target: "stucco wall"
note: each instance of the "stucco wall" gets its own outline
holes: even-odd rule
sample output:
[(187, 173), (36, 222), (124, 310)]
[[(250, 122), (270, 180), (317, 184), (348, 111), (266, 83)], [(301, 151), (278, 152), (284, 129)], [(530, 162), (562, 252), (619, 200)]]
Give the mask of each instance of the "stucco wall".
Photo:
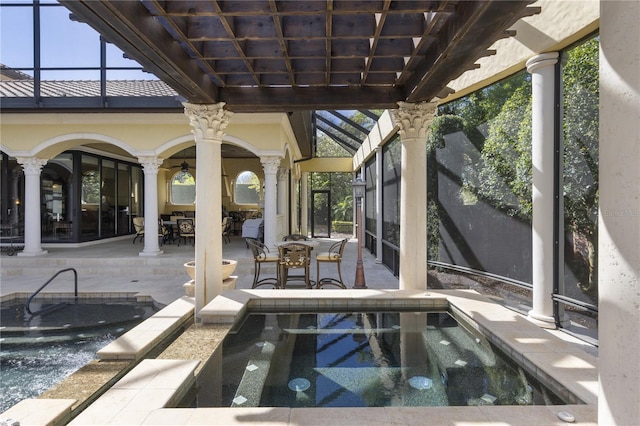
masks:
[(519, 21), (511, 28), (517, 32), (515, 36), (507, 39), (500, 40), (490, 47), (490, 50), (497, 50), (496, 54), (478, 60), (479, 69), (468, 71), (449, 83), (448, 87), (456, 92), (442, 100), (443, 103), (463, 96), (523, 69), (526, 61), (537, 54), (553, 51), (566, 47), (592, 33), (598, 29), (600, 0), (541, 0), (531, 5), (531, 7), (541, 7), (541, 13), (533, 16), (524, 18)]

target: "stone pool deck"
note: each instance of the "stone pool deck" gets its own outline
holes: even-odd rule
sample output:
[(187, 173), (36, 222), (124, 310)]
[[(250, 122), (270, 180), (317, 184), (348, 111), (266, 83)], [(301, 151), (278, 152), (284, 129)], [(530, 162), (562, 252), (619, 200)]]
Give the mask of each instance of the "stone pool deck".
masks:
[[(115, 375), (106, 380), (96, 371), (94, 381), (103, 381), (103, 386), (109, 389), (91, 403), (88, 409), (72, 420), (73, 425), (199, 425), (206, 424), (333, 425), (337, 424), (352, 425), (390, 424), (401, 425), (435, 424), (512, 425), (557, 425), (565, 423), (557, 415), (562, 412), (571, 413), (577, 425), (597, 425), (598, 360), (586, 350), (586, 344), (563, 333), (539, 328), (520, 315), (473, 291), (457, 290), (410, 291), (402, 290), (236, 290), (227, 292), (215, 299), (201, 311), (202, 322), (191, 326), (153, 359), (145, 359), (116, 380)], [(458, 318), (465, 320), (518, 361), (533, 375), (576, 403), (558, 406), (383, 407), (375, 408), (287, 408), (277, 407), (255, 408), (171, 408), (188, 384), (197, 379), (199, 370), (209, 360), (227, 332), (234, 318), (250, 308), (288, 310), (307, 309), (356, 309), (363, 306), (405, 308), (416, 307), (440, 309), (445, 306)], [(65, 381), (37, 400), (26, 400), (2, 414), (2, 418), (10, 417), (21, 422), (22, 426), (30, 424), (65, 424), (70, 418), (68, 399), (77, 399), (82, 393), (65, 393)], [(59, 404), (61, 414), (51, 421), (35, 420), (32, 412), (42, 406), (42, 400), (52, 400), (49, 404)], [(108, 367), (133, 361), (97, 361)], [(83, 381), (91, 382), (91, 373), (85, 370)], [(54, 417), (54, 408), (48, 411)], [(130, 410), (135, 406), (135, 416)], [(135, 354), (134, 359), (144, 358)]]

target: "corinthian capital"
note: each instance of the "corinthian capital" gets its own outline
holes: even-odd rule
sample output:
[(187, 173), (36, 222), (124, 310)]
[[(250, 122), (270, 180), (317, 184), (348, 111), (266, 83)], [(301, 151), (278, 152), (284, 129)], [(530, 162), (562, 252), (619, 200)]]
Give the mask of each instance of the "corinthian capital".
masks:
[(204, 140), (213, 140), (221, 143), (223, 135), (233, 113), (224, 109), (225, 102), (221, 102), (216, 104), (194, 104), (183, 102), (185, 115), (188, 117), (196, 142)]
[(25, 175), (39, 175), (43, 166), (47, 164), (48, 161), (49, 160), (35, 157), (17, 157), (16, 160), (22, 167)]
[(143, 167), (144, 174), (157, 174), (160, 166), (163, 163), (163, 159), (158, 157), (152, 156), (142, 156), (137, 158)]
[(421, 139), (426, 140), (427, 132), (436, 111), (436, 102), (409, 103), (403, 102), (398, 102), (399, 108), (395, 110), (390, 111), (394, 123), (399, 126), (399, 132), (402, 139)]
[(265, 175), (276, 175), (281, 161), (280, 157), (271, 156), (267, 157), (259, 157), (264, 170)]

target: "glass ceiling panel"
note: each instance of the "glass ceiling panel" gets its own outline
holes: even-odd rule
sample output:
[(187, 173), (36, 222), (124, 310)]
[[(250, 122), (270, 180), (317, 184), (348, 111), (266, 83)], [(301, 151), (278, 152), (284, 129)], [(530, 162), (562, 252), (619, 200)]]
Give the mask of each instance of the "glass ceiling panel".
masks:
[[(316, 134), (316, 152), (317, 156), (352, 156), (357, 151), (368, 134), (375, 125), (383, 110), (323, 110), (314, 112), (314, 123)], [(330, 143), (338, 145), (340, 149), (331, 149), (325, 146), (323, 146)], [(333, 155), (325, 155), (325, 151), (335, 154)], [(336, 154), (340, 152), (344, 154)]]

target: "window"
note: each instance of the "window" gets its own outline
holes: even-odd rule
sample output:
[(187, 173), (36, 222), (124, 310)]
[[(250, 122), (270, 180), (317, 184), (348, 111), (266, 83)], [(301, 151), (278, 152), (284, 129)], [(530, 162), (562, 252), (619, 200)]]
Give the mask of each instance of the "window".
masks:
[(260, 197), (260, 181), (257, 175), (250, 171), (243, 171), (236, 177), (234, 191), (235, 204), (258, 204)]
[(171, 181), (171, 203), (175, 205), (187, 205), (195, 203), (196, 189), (194, 176), (187, 171), (181, 170), (174, 175)]

